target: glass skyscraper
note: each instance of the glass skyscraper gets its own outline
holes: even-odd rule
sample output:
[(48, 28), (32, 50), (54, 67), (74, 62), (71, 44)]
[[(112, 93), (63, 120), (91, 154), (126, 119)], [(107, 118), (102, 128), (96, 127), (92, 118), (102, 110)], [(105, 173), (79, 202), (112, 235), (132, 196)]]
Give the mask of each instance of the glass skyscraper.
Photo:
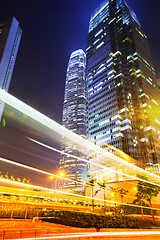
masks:
[[(17, 20), (14, 17), (6, 23), (0, 24), (0, 88), (5, 89), (3, 90), (8, 91), (11, 79), (18, 50), (22, 33), (22, 31)], [(4, 107), (4, 103), (0, 101), (0, 121), (2, 116)]]
[[(87, 127), (86, 118), (86, 91), (85, 78), (86, 56), (82, 49), (75, 51), (71, 54), (68, 65), (66, 76), (65, 92), (64, 96), (63, 113), (63, 120), (62, 122), (63, 126), (83, 137), (86, 138), (86, 131)], [(87, 170), (87, 164), (81, 160), (70, 157), (71, 156), (62, 155), (60, 161), (60, 169), (64, 170), (66, 177), (78, 181), (83, 181)], [(64, 152), (81, 158), (85, 158), (85, 154), (81, 152), (81, 149), (69, 140), (64, 138), (62, 138), (61, 148)], [(68, 182), (66, 187), (82, 186), (83, 185), (73, 182)]]
[[(160, 140), (160, 114), (158, 114), (160, 107), (160, 93), (156, 79), (155, 72), (152, 62), (146, 35), (143, 30), (140, 23), (135, 14), (123, 0), (105, 0), (92, 14), (89, 25), (88, 39), (88, 43), (86, 51), (86, 58), (87, 70), (86, 74), (87, 94), (88, 119), (87, 128), (87, 136), (89, 140), (99, 146), (107, 149), (107, 144), (117, 147), (137, 160), (137, 166), (157, 172), (157, 164), (160, 160), (160, 146), (158, 144)], [(96, 157), (90, 155), (93, 160)]]

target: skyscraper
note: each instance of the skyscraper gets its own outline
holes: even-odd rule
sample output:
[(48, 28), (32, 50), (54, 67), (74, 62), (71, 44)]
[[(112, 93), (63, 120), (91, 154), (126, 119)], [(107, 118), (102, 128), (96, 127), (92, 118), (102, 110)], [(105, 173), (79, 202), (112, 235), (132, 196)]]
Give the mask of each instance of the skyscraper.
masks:
[[(8, 91), (11, 79), (18, 50), (22, 33), (22, 30), (20, 29), (18, 21), (13, 17), (12, 19), (5, 23), (1, 24), (0, 25), (0, 88), (4, 89), (4, 90)], [(4, 103), (0, 101), (0, 121), (2, 116), (2, 115), (4, 107)]]
[[(86, 93), (85, 76), (86, 56), (83, 50), (79, 50), (75, 51), (71, 54), (68, 65), (66, 76), (65, 92), (64, 96), (63, 113), (63, 119), (62, 123), (65, 127), (83, 137), (86, 138)], [(67, 178), (73, 179), (79, 181), (83, 181), (85, 174), (87, 170), (87, 166), (86, 163), (78, 159), (73, 158), (69, 156), (62, 155), (60, 161), (60, 169), (64, 170)], [(62, 141), (61, 147), (64, 152), (78, 157), (84, 158), (85, 154), (82, 153), (80, 148), (73, 143), (67, 139), (63, 138)], [(74, 182), (71, 182), (66, 185), (69, 187), (80, 186), (82, 185)]]
[[(105, 0), (92, 14), (89, 25), (88, 40), (88, 45), (86, 51), (87, 74), (86, 72), (87, 90), (88, 120), (87, 133), (88, 139), (99, 146), (107, 149), (107, 143), (116, 147), (138, 160), (137, 164), (141, 167), (157, 171), (157, 164), (160, 159), (160, 146), (158, 144), (160, 140), (160, 117), (157, 113), (160, 107), (160, 94), (156, 80), (155, 72), (150, 54), (146, 35), (143, 30), (140, 23), (135, 14), (129, 7), (124, 0)], [(156, 146), (152, 153), (151, 151)]]

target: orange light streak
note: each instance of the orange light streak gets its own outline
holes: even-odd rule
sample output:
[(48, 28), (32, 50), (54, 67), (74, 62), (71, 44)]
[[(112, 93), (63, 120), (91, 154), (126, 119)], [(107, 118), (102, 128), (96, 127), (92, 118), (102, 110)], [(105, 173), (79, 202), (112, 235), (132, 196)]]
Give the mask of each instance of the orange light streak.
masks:
[[(0, 178), (0, 182), (1, 182), (9, 184), (17, 185), (18, 187), (20, 186), (27, 187), (40, 190), (47, 192), (54, 193), (56, 193), (54, 192), (58, 193), (71, 196), (80, 198), (84, 199), (88, 199), (92, 200), (93, 199), (97, 201), (102, 201), (108, 203), (120, 205), (124, 205), (129, 206), (141, 208), (141, 206), (132, 204), (118, 202), (116, 201), (105, 200), (99, 199), (94, 197), (94, 198), (91, 197), (78, 194), (71, 193), (69, 192), (65, 192), (58, 190), (42, 187), (41, 187), (34, 185), (23, 183), (18, 182), (10, 180)], [(156, 210), (160, 210), (160, 209), (156, 208), (152, 208), (144, 206), (143, 207), (143, 208)]]

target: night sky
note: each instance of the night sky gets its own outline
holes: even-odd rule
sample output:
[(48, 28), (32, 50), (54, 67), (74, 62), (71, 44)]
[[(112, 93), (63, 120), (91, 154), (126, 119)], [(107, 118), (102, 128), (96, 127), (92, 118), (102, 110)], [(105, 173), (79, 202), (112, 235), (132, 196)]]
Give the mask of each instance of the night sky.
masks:
[[(11, 0), (1, 1), (0, 14), (0, 22), (2, 22), (13, 16), (18, 20), (23, 31), (22, 37), (9, 92), (25, 101), (29, 104), (35, 106), (41, 110), (46, 109), (52, 118), (60, 122), (61, 122), (65, 77), (66, 70), (70, 54), (75, 50), (81, 48), (85, 51), (87, 43), (87, 34), (90, 16), (95, 9), (102, 1), (100, 0), (85, 0), (80, 1), (74, 0), (48, 0), (44, 1), (40, 0)], [(129, 5), (136, 13), (149, 39), (150, 46), (154, 63), (160, 72), (160, 1), (158, 0), (150, 1), (152, 0), (128, 0), (126, 1)]]
[[(0, 22), (4, 22), (13, 16), (18, 20), (23, 31), (20, 46), (10, 87), (9, 92), (27, 103), (48, 115), (56, 121), (61, 122), (64, 90), (65, 82), (65, 77), (68, 61), (71, 53), (77, 49), (81, 48), (85, 51), (87, 44), (87, 33), (91, 14), (102, 1), (100, 0), (48, 0), (44, 1), (40, 0), (7, 0), (1, 1), (0, 12)], [(135, 11), (148, 38), (154, 64), (158, 71), (160, 72), (160, 1), (158, 0), (150, 1), (152, 0), (126, 0), (129, 6)], [(14, 160), (21, 161), (17, 158), (16, 160), (12, 154), (12, 149), (10, 149), (10, 154), (9, 158)], [(43, 161), (39, 160), (34, 160), (36, 167), (41, 165), (37, 162)], [(22, 161), (26, 164), (28, 160), (26, 156)], [(55, 168), (55, 164), (53, 164), (53, 169)], [(50, 168), (49, 162), (47, 167)], [(4, 138), (6, 135), (4, 132)], [(43, 162), (42, 167), (44, 169)]]

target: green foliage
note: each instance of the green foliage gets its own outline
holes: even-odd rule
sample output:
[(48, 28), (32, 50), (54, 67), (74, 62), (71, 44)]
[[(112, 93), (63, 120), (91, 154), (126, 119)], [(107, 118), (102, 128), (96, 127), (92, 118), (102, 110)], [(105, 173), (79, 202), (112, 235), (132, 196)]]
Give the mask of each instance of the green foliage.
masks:
[[(124, 194), (125, 196), (128, 192), (128, 190), (126, 190), (123, 188), (118, 188), (120, 187), (114, 188), (115, 187), (110, 187), (110, 190), (114, 193), (116, 194), (114, 195), (119, 195), (121, 198), (122, 205), (121, 206), (121, 211), (124, 215), (124, 207), (123, 202)], [(116, 212), (116, 208), (117, 208), (115, 203), (115, 214)]]
[(103, 183), (98, 183), (98, 185), (99, 185), (101, 189), (105, 190), (107, 182), (104, 180), (103, 179)]
[(125, 188), (120, 188), (119, 190), (118, 188), (118, 193), (121, 197), (121, 198), (128, 193), (128, 190), (123, 189)]
[(160, 192), (160, 187), (156, 185), (150, 184), (152, 183), (143, 182), (139, 182), (137, 185), (137, 192), (136, 196), (138, 199), (142, 199), (142, 200), (144, 199), (148, 201), (150, 204), (152, 197), (157, 197)]
[(95, 180), (91, 174), (91, 177), (89, 181), (88, 182), (89, 185), (93, 187), (95, 186)]
[(96, 228), (98, 232), (99, 228), (137, 228), (135, 229), (155, 226), (160, 226), (160, 223), (155, 222), (155, 223), (149, 220), (143, 220), (136, 218), (126, 216), (122, 215), (109, 215), (107, 216), (94, 214), (92, 213), (77, 212), (73, 211), (58, 210), (54, 210), (48, 213), (43, 212), (41, 216), (49, 217), (42, 220), (44, 221), (51, 222), (65, 225), (74, 227), (89, 228)]
[(96, 183), (98, 184), (100, 188), (97, 190), (96, 190), (94, 195), (95, 195), (100, 191), (102, 191), (100, 190), (104, 191), (104, 200), (105, 198), (105, 194), (106, 182), (107, 181), (103, 180), (103, 183)]
[[(125, 214), (139, 214), (140, 216), (141, 212), (141, 208), (139, 207), (130, 206), (124, 205), (124, 210)], [(148, 208), (143, 208), (143, 214), (146, 215), (151, 215), (151, 210)], [(135, 205), (139, 205), (139, 203), (134, 200), (133, 203)], [(142, 207), (149, 207), (149, 205), (143, 204)]]
[(8, 172), (7, 172), (5, 176), (6, 179), (9, 179)]
[(118, 193), (119, 188), (110, 187), (110, 190), (115, 193)]
[(17, 177), (18, 178), (15, 178), (13, 173), (9, 176), (8, 172), (3, 176), (1, 172), (0, 173), (0, 177), (4, 178), (8, 180), (16, 181), (28, 184), (30, 183), (30, 180), (29, 180), (25, 178), (24, 177), (22, 181), (21, 178)]
[(116, 194), (120, 195), (120, 196), (123, 201), (124, 194), (125, 196), (128, 192), (128, 190), (126, 190), (123, 188), (118, 188), (120, 187), (114, 188), (115, 187), (110, 187), (110, 190)]
[(150, 205), (151, 209), (152, 218), (154, 221), (154, 215), (155, 213), (152, 208), (152, 197), (157, 197), (160, 192), (160, 187), (156, 185), (146, 182), (139, 182), (137, 185), (137, 192), (136, 197), (137, 203), (138, 201), (141, 206), (144, 204), (144, 200), (148, 201)]
[(91, 191), (92, 203), (92, 210), (94, 213), (94, 192), (95, 180), (92, 175), (91, 178), (88, 183), (91, 187)]

